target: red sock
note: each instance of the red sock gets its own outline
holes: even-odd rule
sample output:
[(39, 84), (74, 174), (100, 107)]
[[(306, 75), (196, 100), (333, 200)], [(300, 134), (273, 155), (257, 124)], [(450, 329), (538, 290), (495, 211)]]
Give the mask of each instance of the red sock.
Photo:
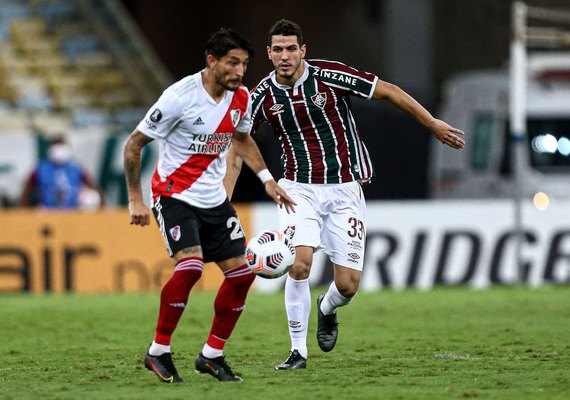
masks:
[(164, 345), (170, 345), (171, 337), (182, 315), (188, 299), (190, 291), (194, 285), (201, 277), (203, 266), (203, 258), (191, 257), (180, 260), (175, 266), (175, 272), (169, 280), (164, 286), (161, 293), (161, 301), (160, 308), (155, 336), (155, 342)]
[(245, 302), (248, 291), (254, 280), (255, 276), (245, 264), (224, 272), (225, 279), (220, 288), (216, 297), (214, 305), (215, 314), (211, 330), (206, 343), (213, 348), (223, 350), (226, 341), (230, 336), (245, 306)]

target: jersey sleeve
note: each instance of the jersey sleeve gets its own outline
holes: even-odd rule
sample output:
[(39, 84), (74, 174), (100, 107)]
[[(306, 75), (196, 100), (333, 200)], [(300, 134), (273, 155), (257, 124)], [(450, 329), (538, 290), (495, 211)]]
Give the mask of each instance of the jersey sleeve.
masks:
[(258, 128), (262, 121), (266, 120), (263, 109), (263, 106), (267, 92), (269, 87), (267, 82), (269, 78), (266, 78), (259, 83), (250, 93), (252, 112), (251, 117), (252, 121), (250, 133), (254, 134)]
[(173, 90), (165, 90), (157, 101), (147, 112), (142, 121), (138, 124), (137, 129), (145, 135), (154, 139), (159, 139), (167, 136), (182, 117), (183, 111), (183, 105), (179, 96)]
[(322, 82), (335, 89), (343, 94), (349, 94), (368, 99), (372, 97), (378, 78), (377, 76), (371, 73), (359, 70), (340, 62), (325, 60), (310, 60), (309, 64), (316, 68), (315, 74)]
[(252, 125), (252, 105), (251, 98), (248, 94), (247, 99), (247, 105), (245, 114), (236, 128), (236, 131), (249, 133), (251, 129)]

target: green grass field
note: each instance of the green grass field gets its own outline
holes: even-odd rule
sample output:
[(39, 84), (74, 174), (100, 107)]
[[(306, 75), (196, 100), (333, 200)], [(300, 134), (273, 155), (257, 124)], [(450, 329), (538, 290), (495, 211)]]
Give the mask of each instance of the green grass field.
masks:
[[(274, 371), (273, 367), (287, 356), (289, 345), (282, 293), (271, 295), (251, 293), (246, 310), (226, 348), (227, 358), (233, 369), (244, 377), (243, 383), (222, 383), (193, 371), (193, 361), (209, 331), (214, 293), (194, 292), (173, 340), (174, 359), (187, 384), (178, 386), (163, 384), (143, 367), (141, 360), (153, 335), (158, 305), (158, 293), (127, 295), (0, 295), (0, 322), (2, 337), (0, 344), (0, 399), (238, 399), (458, 399), (465, 398), (498, 399), (570, 399), (570, 286), (534, 289), (518, 287), (498, 287), (482, 291), (465, 288), (440, 288), (425, 292), (418, 291), (359, 293), (353, 304), (339, 311), (340, 332), (337, 347), (330, 353), (319, 352), (315, 337), (315, 306), (311, 317), (308, 369), (299, 371)], [(320, 290), (312, 290), (315, 298)]]

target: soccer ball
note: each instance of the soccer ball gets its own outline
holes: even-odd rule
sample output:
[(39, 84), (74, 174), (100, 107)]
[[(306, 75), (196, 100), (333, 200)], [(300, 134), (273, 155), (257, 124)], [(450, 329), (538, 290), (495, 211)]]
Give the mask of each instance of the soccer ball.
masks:
[(295, 258), (295, 249), (290, 238), (282, 232), (275, 230), (265, 230), (250, 239), (247, 246), (245, 257), (248, 267), (257, 275), (264, 278), (271, 279), (277, 278), (285, 274), (293, 265)]

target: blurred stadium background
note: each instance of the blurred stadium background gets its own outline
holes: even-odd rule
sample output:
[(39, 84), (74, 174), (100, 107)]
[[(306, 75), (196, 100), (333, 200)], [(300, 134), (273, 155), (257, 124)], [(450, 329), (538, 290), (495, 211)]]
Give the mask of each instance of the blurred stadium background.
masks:
[[(170, 266), (157, 231), (130, 229), (124, 208), (126, 201), (121, 154), (123, 141), (167, 85), (204, 67), (203, 46), (210, 33), (220, 27), (232, 27), (250, 38), (257, 51), (244, 81), (250, 87), (269, 72), (271, 65), (264, 55), (268, 28), (279, 18), (290, 18), (303, 26), (309, 57), (329, 57), (371, 72), (403, 88), (437, 115), (445, 99), (443, 84), (457, 74), (480, 69), (507, 68), (511, 36), (511, 1), (503, 0), (328, 0), (275, 2), (239, 0), (233, 1), (69, 0), (0, 0), (0, 202), (0, 291), (121, 290), (156, 289)], [(568, 283), (570, 278), (570, 248), (567, 219), (569, 204), (562, 198), (553, 201), (547, 213), (536, 209), (529, 198), (524, 205), (526, 251), (516, 253), (513, 211), (508, 200), (486, 199), (449, 202), (433, 200), (429, 179), (433, 141), (420, 125), (390, 105), (356, 100), (354, 106), (357, 121), (376, 164), (377, 178), (364, 189), (370, 204), (368, 271), (364, 288), (427, 286), (438, 284), (472, 284), (483, 287), (493, 283)], [(18, 199), (25, 179), (45, 149), (49, 138), (62, 133), (68, 136), (78, 158), (92, 172), (106, 192), (109, 210), (92, 213), (52, 213), (19, 209)], [(255, 177), (245, 168), (234, 193), (249, 234), (275, 223), (275, 215)], [(279, 147), (270, 131), (262, 130), (256, 137), (274, 175), (279, 176)], [(568, 0), (533, 0), (528, 5), (555, 8), (568, 7)], [(330, 279), (323, 259), (312, 278), (317, 285)], [(148, 182), (155, 161), (151, 152), (144, 157), (144, 178)], [(458, 126), (466, 131), (468, 147), (471, 126)]]

